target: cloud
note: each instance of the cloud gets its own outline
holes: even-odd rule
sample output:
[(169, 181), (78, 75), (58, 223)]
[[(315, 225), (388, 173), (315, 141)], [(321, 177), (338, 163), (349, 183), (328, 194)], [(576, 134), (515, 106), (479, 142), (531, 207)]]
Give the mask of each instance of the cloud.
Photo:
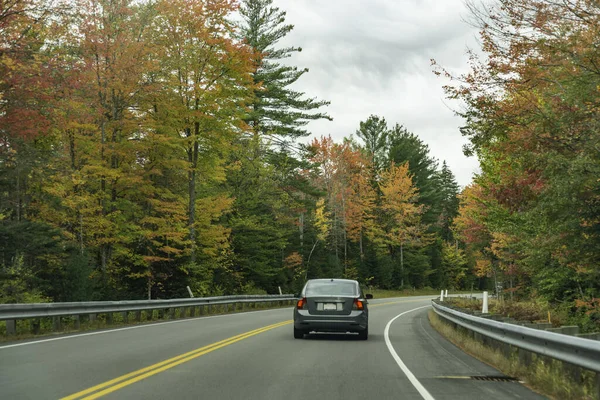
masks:
[(332, 101), (327, 111), (335, 121), (313, 121), (307, 127), (314, 136), (330, 134), (336, 141), (355, 133), (360, 121), (372, 114), (384, 116), (390, 125), (401, 124), (419, 136), (430, 147), (432, 156), (449, 164), (460, 185), (467, 185), (478, 168), (477, 160), (462, 155), (462, 147), (466, 142), (458, 130), (463, 121), (454, 115), (450, 108), (459, 106), (445, 100), (442, 86), (445, 81), (431, 72), (430, 59), (434, 58), (442, 65), (456, 72), (467, 71), (466, 47), (476, 47), (476, 30), (462, 21), (467, 12), (462, 0), (275, 0), (274, 5), (287, 12), (286, 21), (296, 27), (279, 45), (302, 46), (303, 51), (294, 55), (289, 62), (300, 67), (308, 67), (309, 71), (295, 85), (296, 89), (305, 92), (307, 96)]

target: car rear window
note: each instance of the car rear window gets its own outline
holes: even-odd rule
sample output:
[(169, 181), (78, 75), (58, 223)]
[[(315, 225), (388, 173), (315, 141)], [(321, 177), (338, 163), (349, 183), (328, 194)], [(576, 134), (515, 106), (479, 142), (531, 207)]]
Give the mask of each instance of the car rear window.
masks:
[(306, 296), (332, 295), (339, 296), (358, 296), (357, 286), (354, 282), (331, 281), (317, 281), (308, 283), (305, 292)]

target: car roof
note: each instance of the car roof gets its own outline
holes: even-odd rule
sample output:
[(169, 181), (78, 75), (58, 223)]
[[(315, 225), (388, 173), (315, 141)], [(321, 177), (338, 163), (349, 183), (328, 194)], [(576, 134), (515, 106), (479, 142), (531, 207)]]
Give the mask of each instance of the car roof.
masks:
[(346, 279), (328, 278), (323, 278), (319, 279), (311, 279), (307, 281), (307, 283), (314, 282), (343, 282), (354, 283), (358, 285), (358, 282), (355, 280)]

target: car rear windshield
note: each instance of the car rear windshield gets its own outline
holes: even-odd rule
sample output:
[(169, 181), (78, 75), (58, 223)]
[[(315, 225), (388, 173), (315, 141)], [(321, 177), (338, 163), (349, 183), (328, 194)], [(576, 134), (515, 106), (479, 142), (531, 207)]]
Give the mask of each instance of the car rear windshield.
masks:
[(317, 281), (308, 283), (307, 287), (305, 292), (306, 296), (318, 296), (322, 295), (329, 296), (358, 296), (357, 286), (354, 282), (331, 281)]

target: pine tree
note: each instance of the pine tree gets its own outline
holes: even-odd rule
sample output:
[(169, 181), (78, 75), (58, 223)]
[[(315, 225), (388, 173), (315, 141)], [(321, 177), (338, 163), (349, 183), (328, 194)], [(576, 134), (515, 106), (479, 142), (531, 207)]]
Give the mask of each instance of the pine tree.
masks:
[(254, 61), (256, 70), (253, 76), (254, 82), (258, 87), (255, 91), (255, 99), (246, 120), (256, 133), (264, 135), (275, 136), (278, 141), (306, 136), (308, 132), (302, 128), (310, 121), (320, 119), (332, 119), (325, 113), (316, 111), (322, 107), (328, 105), (329, 101), (321, 101), (314, 98), (306, 98), (304, 93), (291, 89), (291, 85), (307, 72), (309, 68), (302, 68), (281, 64), (280, 60), (291, 57), (293, 53), (302, 51), (301, 47), (276, 47), (278, 41), (283, 38), (293, 29), (293, 25), (285, 24), (285, 17), (286, 13), (273, 6), (273, 0), (244, 0), (240, 10), (243, 20), (240, 28), (242, 36), (255, 51)]
[(372, 115), (365, 121), (361, 121), (358, 130), (356, 131), (356, 135), (365, 142), (365, 146), (375, 173), (386, 167), (387, 161), (388, 139), (389, 135), (387, 125), (385, 118)]

